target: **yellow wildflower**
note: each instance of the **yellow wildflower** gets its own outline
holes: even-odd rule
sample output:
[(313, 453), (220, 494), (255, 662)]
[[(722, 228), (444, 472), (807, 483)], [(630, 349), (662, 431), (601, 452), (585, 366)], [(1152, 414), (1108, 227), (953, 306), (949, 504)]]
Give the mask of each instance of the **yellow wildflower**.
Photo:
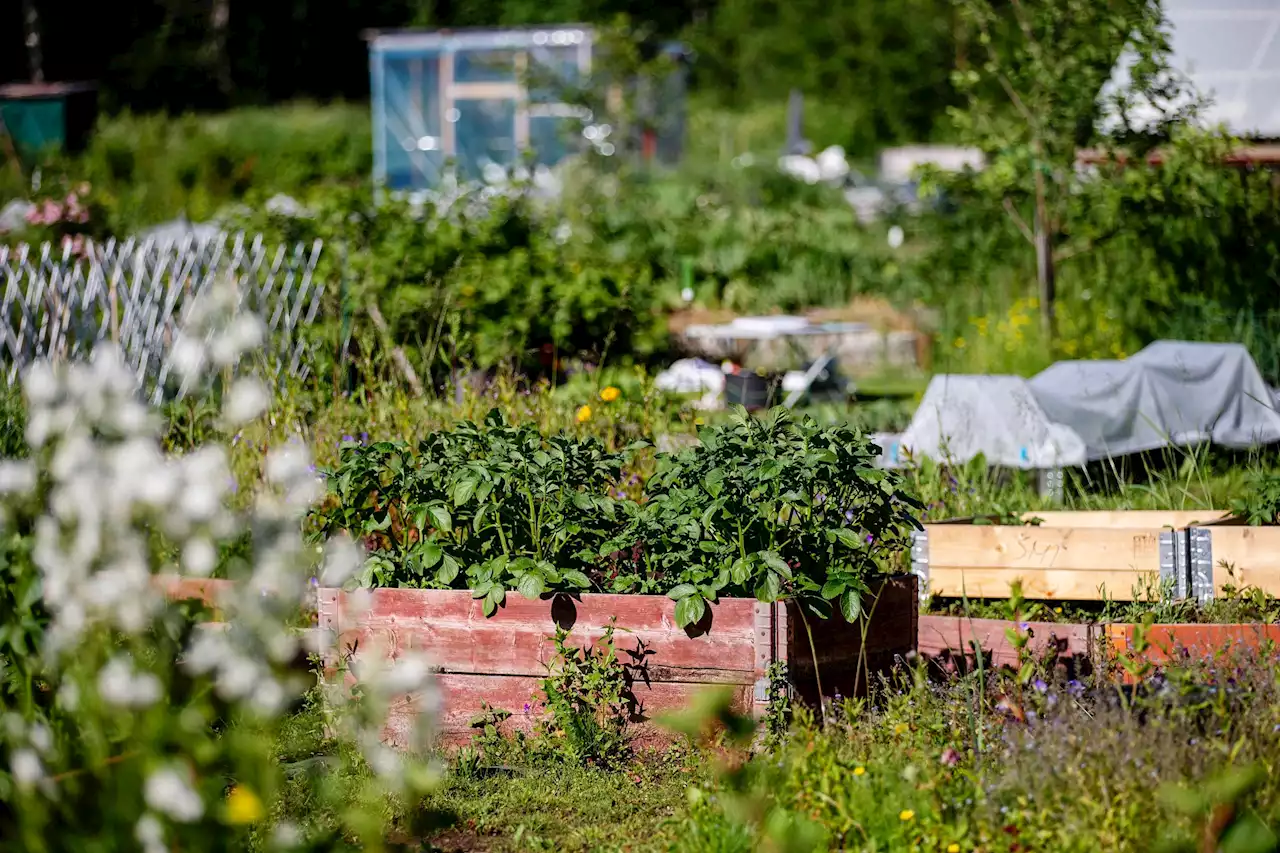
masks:
[(960, 853), (960, 846), (956, 843), (951, 843), (947, 848), (947, 853)]
[(577, 411), (576, 418), (579, 423), (584, 423), (589, 420), (592, 414), (592, 411), (589, 405), (582, 405)]
[(907, 809), (900, 812), (899, 816), (900, 820), (905, 822), (913, 820), (915, 814), (913, 810)]
[(226, 811), (227, 822), (236, 825), (248, 824), (258, 821), (264, 816), (265, 812), (262, 802), (252, 790), (244, 786), (238, 785), (233, 787), (227, 798)]
[(907, 732), (909, 727), (904, 723), (897, 723), (894, 728), (894, 733), (899, 735), (903, 734)]
[(858, 776), (865, 775), (866, 771), (864, 766), (859, 765), (855, 767), (853, 771), (853, 775)]
[(1060, 607), (1055, 607), (1053, 611), (1056, 614), (1062, 614), (1064, 608)]
[(617, 387), (611, 386), (607, 386), (600, 391), (599, 395), (601, 400), (607, 403), (617, 400), (620, 396), (621, 392)]

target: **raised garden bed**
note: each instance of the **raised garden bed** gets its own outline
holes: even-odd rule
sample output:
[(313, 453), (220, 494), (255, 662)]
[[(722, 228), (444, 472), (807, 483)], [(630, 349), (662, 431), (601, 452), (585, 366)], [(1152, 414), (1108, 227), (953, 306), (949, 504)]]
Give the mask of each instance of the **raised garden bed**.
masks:
[(928, 524), (914, 535), (911, 556), (913, 573), (920, 579), (922, 594), (942, 597), (1007, 598), (1013, 583), (1020, 580), (1025, 598), (1052, 600), (1134, 600), (1136, 591), (1170, 583), (1180, 597), (1190, 594), (1189, 547), (1183, 530), (1197, 524), (1221, 518), (1224, 513), (1212, 511), (1111, 511), (1103, 512), (1043, 512), (1023, 514), (1023, 524), (976, 523), (970, 518)]
[[(553, 637), (557, 626), (571, 629), (570, 640), (575, 646), (595, 642), (616, 617), (618, 658), (627, 666), (632, 696), (631, 720), (638, 743), (665, 741), (665, 732), (654, 723), (656, 715), (684, 706), (695, 692), (710, 685), (732, 685), (738, 711), (763, 714), (769, 698), (767, 674), (774, 661), (786, 664), (798, 697), (813, 703), (818, 695), (809, 639), (794, 603), (764, 603), (749, 599), (720, 599), (694, 627), (678, 628), (674, 615), (675, 602), (661, 596), (588, 594), (531, 600), (512, 595), (490, 618), (467, 590), (372, 589), (372, 610), (362, 619), (345, 616), (345, 592), (323, 589), (319, 593), (319, 625), (336, 638), (329, 661), (353, 646), (394, 656), (409, 650), (427, 652), (438, 669), (443, 704), (440, 737), (447, 744), (461, 744), (472, 737), (471, 721), (486, 705), (513, 713), (509, 725), (529, 731), (537, 720), (541, 682), (554, 662)], [(883, 672), (916, 648), (917, 596), (914, 578), (900, 576), (880, 583), (874, 605), (868, 598), (868, 621), (850, 625), (836, 612), (829, 621), (809, 617), (823, 693), (853, 696), (865, 690), (869, 675)], [(389, 735), (393, 743), (399, 736), (394, 715)]]
[(1017, 667), (1023, 659), (1013, 641), (1013, 633), (1030, 635), (1024, 657), (1053, 663), (1062, 668), (1072, 679), (1104, 666), (1114, 668), (1122, 660), (1160, 665), (1184, 660), (1204, 660), (1240, 651), (1252, 653), (1273, 643), (1280, 648), (1280, 625), (1257, 623), (1233, 624), (1170, 624), (1031, 622), (926, 614), (919, 617), (918, 652), (936, 668), (947, 673), (971, 672), (977, 665), (978, 649), (982, 652), (984, 665), (991, 667)]
[(1203, 602), (1221, 596), (1228, 585), (1238, 588), (1245, 585), (1259, 589), (1272, 596), (1280, 597), (1280, 526), (1248, 526), (1241, 519), (1229, 518), (1206, 523), (1189, 525), (1186, 531), (1189, 560), (1190, 585), (1189, 594)]

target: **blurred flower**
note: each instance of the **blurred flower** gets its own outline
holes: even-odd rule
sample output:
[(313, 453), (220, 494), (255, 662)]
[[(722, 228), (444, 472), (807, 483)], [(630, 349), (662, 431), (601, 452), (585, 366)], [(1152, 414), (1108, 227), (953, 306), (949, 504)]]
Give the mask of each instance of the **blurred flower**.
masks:
[(240, 825), (256, 822), (264, 816), (265, 810), (259, 797), (250, 789), (241, 785), (235, 785), (228, 796), (226, 807), (226, 817), (229, 824)]
[(159, 769), (148, 776), (144, 786), (144, 798), (149, 808), (167, 816), (176, 821), (190, 823), (198, 820), (204, 815), (204, 805), (199, 794), (190, 783), (190, 773), (181, 771), (173, 767)]
[(583, 405), (576, 411), (576, 420), (580, 423), (584, 423), (590, 419), (592, 415), (592, 411), (589, 405)]
[(866, 770), (864, 766), (859, 765), (854, 768), (853, 773), (854, 776), (861, 776), (865, 774)]
[(947, 848), (947, 853), (960, 853), (960, 845), (956, 843), (951, 843)]
[(961, 756), (957, 750), (952, 747), (948, 746), (942, 753), (940, 760), (943, 765), (948, 766), (956, 766), (960, 761)]
[(607, 403), (612, 402), (618, 399), (621, 393), (617, 387), (611, 386), (607, 386), (601, 390), (599, 395), (601, 400)]
[(899, 812), (899, 819), (904, 822), (910, 821), (914, 819), (915, 815), (914, 810), (906, 809)]

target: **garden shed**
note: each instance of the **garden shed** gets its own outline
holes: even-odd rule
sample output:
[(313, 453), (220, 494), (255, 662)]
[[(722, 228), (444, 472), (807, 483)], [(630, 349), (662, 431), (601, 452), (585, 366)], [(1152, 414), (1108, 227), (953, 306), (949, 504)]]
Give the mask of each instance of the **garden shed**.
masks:
[(683, 131), (686, 50), (680, 45), (664, 45), (662, 52), (679, 61), (657, 86), (629, 81), (625, 89), (636, 95), (635, 121), (624, 129), (615, 114), (620, 110), (624, 88), (616, 83), (608, 89), (607, 106), (593, 90), (592, 72), (601, 45), (597, 33), (585, 26), (567, 25), (535, 28), (437, 31), (409, 30), (367, 32), (369, 46), (375, 182), (392, 191), (432, 190), (453, 169), (462, 181), (497, 176), (529, 157), (535, 165), (553, 166), (569, 155), (592, 148), (602, 156), (615, 156), (631, 149), (649, 159), (668, 163), (678, 159)]

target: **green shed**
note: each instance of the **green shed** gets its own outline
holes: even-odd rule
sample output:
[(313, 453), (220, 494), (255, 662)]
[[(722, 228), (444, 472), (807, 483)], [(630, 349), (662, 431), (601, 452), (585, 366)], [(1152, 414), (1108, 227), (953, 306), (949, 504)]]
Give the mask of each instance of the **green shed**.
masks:
[(85, 149), (97, 117), (97, 86), (91, 83), (13, 83), (0, 86), (0, 120), (19, 155), (28, 160), (51, 148), (75, 154)]

